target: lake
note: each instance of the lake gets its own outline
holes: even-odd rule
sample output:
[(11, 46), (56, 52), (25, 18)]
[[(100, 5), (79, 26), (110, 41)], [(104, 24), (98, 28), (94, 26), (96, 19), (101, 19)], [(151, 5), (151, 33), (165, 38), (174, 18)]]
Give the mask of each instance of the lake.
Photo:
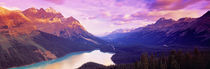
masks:
[(105, 65), (106, 66), (110, 65), (114, 65), (114, 64), (111, 59), (111, 57), (115, 54), (111, 53), (102, 52), (99, 50), (96, 50), (92, 51), (88, 51), (76, 52), (68, 54), (65, 56), (57, 59), (46, 61), (41, 62), (26, 66), (14, 68), (9, 68), (12, 69), (73, 69), (78, 68), (84, 64), (88, 62), (93, 62)]

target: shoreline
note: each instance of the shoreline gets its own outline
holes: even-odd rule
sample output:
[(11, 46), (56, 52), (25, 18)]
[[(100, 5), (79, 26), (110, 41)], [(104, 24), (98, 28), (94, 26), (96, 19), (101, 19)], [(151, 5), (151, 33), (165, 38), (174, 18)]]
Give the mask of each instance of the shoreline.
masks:
[[(81, 53), (94, 51), (95, 50), (90, 50), (88, 51), (80, 51), (69, 53), (61, 57), (55, 59), (44, 61), (37, 62), (30, 64), (19, 66), (15, 67), (11, 67), (7, 69), (18, 69), (24, 67), (29, 66), (29, 67), (33, 65), (38, 65), (42, 63), (45, 64), (49, 64), (57, 62), (59, 62), (54, 60), (59, 60), (59, 58), (61, 62), (63, 59), (64, 58), (70, 57), (74, 55), (80, 54)], [(96, 50), (97, 50), (97, 49), (96, 48)]]
[(70, 53), (65, 55), (65, 56), (58, 58), (50, 60), (44, 61), (39, 62), (26, 65), (15, 67), (7, 68), (10, 69), (21, 69), (30, 68), (36, 66), (42, 66), (43, 64), (43, 66), (47, 64), (51, 64), (65, 60), (67, 58), (71, 58), (73, 56), (78, 55), (84, 53), (89, 53), (94, 51), (99, 50), (100, 52), (113, 54), (113, 55), (117, 53), (111, 52), (106, 52), (102, 51), (99, 49), (94, 49), (96, 50), (83, 51), (79, 51)]

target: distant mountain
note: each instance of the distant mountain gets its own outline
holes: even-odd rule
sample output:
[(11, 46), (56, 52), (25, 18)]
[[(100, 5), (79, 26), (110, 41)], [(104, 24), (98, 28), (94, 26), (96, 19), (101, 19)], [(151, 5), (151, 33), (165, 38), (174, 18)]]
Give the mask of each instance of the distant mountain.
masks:
[[(118, 36), (115, 36), (116, 34), (106, 36), (106, 38), (111, 38), (113, 42), (117, 43), (120, 45), (130, 46), (131, 45), (195, 45), (210, 46), (210, 11), (209, 11), (202, 16), (198, 18), (182, 18), (176, 21), (172, 19), (169, 19), (161, 18), (154, 24), (149, 25), (145, 27), (141, 27), (131, 31), (131, 32), (119, 34), (116, 35)], [(119, 36), (120, 35), (122, 36)], [(113, 37), (114, 36), (116, 37)]]
[(103, 37), (102, 38), (106, 40), (108, 40), (119, 37), (120, 35), (122, 37), (124, 33), (126, 34), (128, 32), (132, 31), (134, 29), (118, 29), (114, 31), (113, 31), (105, 36)]
[(118, 29), (114, 31), (110, 34), (121, 33), (126, 33), (131, 31), (133, 29)]
[(61, 57), (69, 53), (77, 51), (85, 51), (90, 50), (99, 49), (103, 51), (112, 51), (112, 47), (106, 42), (98, 38), (87, 32), (84, 28), (80, 23), (78, 23), (80, 22), (72, 17), (66, 18), (65, 19), (61, 13), (57, 12), (51, 8), (45, 9), (41, 8), (41, 9), (30, 8), (24, 11), (11, 11), (4, 8), (0, 7), (0, 58), (0, 69), (4, 69), (6, 68), (20, 66), (33, 63), (47, 60), (54, 59)]

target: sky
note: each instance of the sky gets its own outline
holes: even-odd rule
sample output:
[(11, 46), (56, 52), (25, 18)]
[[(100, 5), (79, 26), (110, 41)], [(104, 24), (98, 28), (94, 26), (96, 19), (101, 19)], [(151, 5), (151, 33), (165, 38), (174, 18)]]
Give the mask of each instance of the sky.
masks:
[(176, 20), (183, 17), (190, 17), (194, 18), (199, 17), (209, 10), (210, 10), (210, 0), (0, 0), (0, 6), (11, 10), (25, 10), (25, 9), (33, 7), (38, 8), (46, 8), (51, 7), (55, 9), (59, 12), (63, 14), (66, 18), (72, 16), (78, 20), (79, 20), (82, 25), (84, 26), (87, 31), (95, 35), (100, 36), (118, 29), (132, 29), (145, 26), (149, 24), (153, 24), (157, 20), (162, 17), (175, 19)]

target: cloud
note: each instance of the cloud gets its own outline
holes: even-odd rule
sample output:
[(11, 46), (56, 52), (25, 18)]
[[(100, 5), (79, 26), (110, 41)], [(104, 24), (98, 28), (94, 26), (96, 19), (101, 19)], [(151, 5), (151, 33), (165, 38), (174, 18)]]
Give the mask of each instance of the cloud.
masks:
[(154, 0), (153, 2), (149, 3), (148, 2), (149, 9), (155, 10), (153, 9), (160, 10), (177, 10), (182, 9), (191, 5), (197, 3), (201, 1), (204, 1), (202, 0)]
[(134, 24), (138, 24), (138, 26), (146, 26), (148, 24), (154, 23), (153, 22), (145, 20), (131, 20), (129, 21), (113, 21), (113, 24), (116, 25), (123, 25)]
[(210, 8), (210, 0), (206, 0), (205, 2), (204, 0), (205, 4), (202, 4), (205, 6), (201, 9), (205, 9), (209, 10)]
[(187, 17), (191, 17), (195, 18), (200, 16), (203, 14), (198, 12), (200, 11), (198, 10), (187, 10), (181, 9), (183, 10), (170, 11), (172, 10), (164, 11), (156, 11), (142, 12), (138, 12), (132, 15), (133, 18), (138, 19), (147, 19), (148, 20), (155, 21), (162, 17), (175, 19), (176, 20), (180, 18)]
[(57, 4), (59, 5), (64, 3), (65, 0), (44, 0), (46, 1)]
[(0, 5), (5, 5), (5, 3), (4, 2), (0, 2)]
[[(181, 18), (188, 17), (196, 18), (201, 16), (204, 13), (200, 13), (200, 11), (198, 10), (190, 10), (182, 9), (180, 10), (175, 10), (177, 11), (172, 10), (168, 10), (156, 11), (158, 10), (152, 11), (141, 11), (131, 14), (120, 15), (112, 16), (111, 19), (112, 17), (112, 22), (116, 25), (130, 24), (134, 23), (138, 23), (142, 25), (146, 25), (145, 24), (141, 24), (146, 22), (152, 22), (152, 23), (158, 20), (159, 18), (164, 17), (170, 19), (170, 18), (173, 19), (177, 20)], [(149, 23), (145, 23), (147, 24)]]
[(4, 6), (0, 6), (9, 10), (20, 10), (20, 8), (16, 7), (12, 7)]
[(107, 17), (109, 17), (113, 15), (111, 13), (107, 11), (103, 11), (102, 14), (103, 15)]
[(210, 9), (210, 3), (209, 5), (207, 5), (203, 8), (206, 9)]

